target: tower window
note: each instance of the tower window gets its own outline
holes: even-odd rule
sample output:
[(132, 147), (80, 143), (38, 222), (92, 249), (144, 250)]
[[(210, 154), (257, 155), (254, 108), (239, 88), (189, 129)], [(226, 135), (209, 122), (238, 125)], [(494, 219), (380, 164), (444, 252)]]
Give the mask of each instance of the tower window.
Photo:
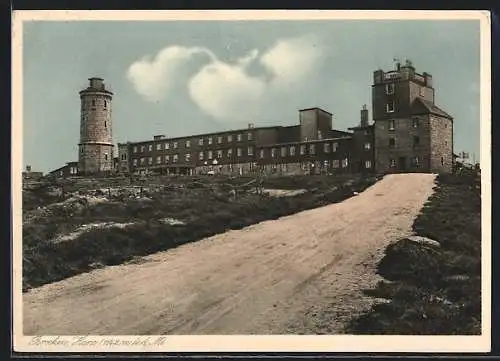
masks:
[(441, 164), (443, 167), (444, 163), (444, 157), (441, 157)]
[(108, 160), (108, 155), (106, 152), (104, 155), (104, 159), (107, 160)]
[(387, 113), (394, 112), (395, 110), (394, 101), (389, 101), (386, 105), (386, 111)]
[(389, 141), (389, 146), (390, 148), (394, 148), (395, 146), (395, 138), (390, 138)]
[(394, 94), (394, 83), (389, 83), (387, 85), (386, 83), (385, 91), (386, 89), (386, 94)]
[(104, 127), (107, 128), (107, 123), (108, 122), (104, 121)]
[(107, 108), (107, 102), (108, 101), (104, 100), (104, 108)]
[(95, 106), (95, 100), (92, 100), (92, 106)]
[(387, 129), (391, 130), (395, 130), (395, 120), (389, 120), (389, 128)]

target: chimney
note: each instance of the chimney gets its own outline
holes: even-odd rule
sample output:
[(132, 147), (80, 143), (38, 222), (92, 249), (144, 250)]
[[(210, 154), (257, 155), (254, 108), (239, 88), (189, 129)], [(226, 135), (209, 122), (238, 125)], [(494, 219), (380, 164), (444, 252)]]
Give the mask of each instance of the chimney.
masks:
[(366, 104), (364, 104), (361, 111), (360, 124), (363, 127), (368, 126), (368, 110)]

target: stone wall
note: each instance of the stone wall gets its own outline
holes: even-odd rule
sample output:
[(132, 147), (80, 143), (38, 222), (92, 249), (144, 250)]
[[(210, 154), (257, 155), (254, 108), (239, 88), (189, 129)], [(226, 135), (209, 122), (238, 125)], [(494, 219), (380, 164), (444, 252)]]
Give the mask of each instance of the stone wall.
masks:
[[(406, 171), (420, 171), (424, 172), (429, 170), (430, 142), (430, 128), (428, 116), (421, 116), (417, 118), (419, 123), (418, 127), (413, 127), (412, 118), (399, 118), (393, 119), (395, 124), (394, 130), (389, 130), (390, 119), (378, 120), (374, 123), (375, 138), (375, 170), (380, 173), (401, 171), (399, 162), (401, 157), (405, 158)], [(418, 166), (412, 164), (412, 159), (418, 156)], [(395, 140), (395, 144), (393, 148), (390, 147), (390, 141), (391, 137)], [(413, 144), (415, 135), (419, 137), (418, 145)], [(396, 166), (391, 169), (391, 159), (395, 160)]]
[(448, 173), (452, 172), (453, 154), (453, 121), (447, 118), (432, 115), (430, 119), (430, 130), (431, 136), (430, 145), (431, 149), (430, 156), (430, 169), (432, 172), (439, 173), (443, 172)]

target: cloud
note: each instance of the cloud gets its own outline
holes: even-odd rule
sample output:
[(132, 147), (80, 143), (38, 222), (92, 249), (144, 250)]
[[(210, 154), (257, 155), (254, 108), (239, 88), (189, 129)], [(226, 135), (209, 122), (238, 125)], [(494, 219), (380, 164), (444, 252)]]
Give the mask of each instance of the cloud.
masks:
[[(321, 58), (322, 52), (318, 39), (311, 35), (306, 35), (298, 38), (280, 39), (262, 55), (258, 49), (254, 49), (232, 62), (221, 61), (208, 49), (201, 47), (170, 46), (160, 51), (154, 58), (146, 57), (132, 64), (127, 71), (127, 77), (139, 94), (147, 101), (158, 102), (172, 95), (173, 86), (176, 82), (185, 81), (190, 98), (201, 110), (219, 120), (238, 121), (245, 120), (257, 116), (264, 110), (264, 103), (275, 97), (282, 96), (291, 91), (291, 85), (295, 85), (306, 79), (307, 74), (315, 67)], [(204, 54), (208, 56), (207, 61), (185, 79), (178, 79), (181, 70), (186, 68), (190, 60), (197, 54)], [(252, 66), (260, 70), (260, 75), (251, 75), (248, 69)]]

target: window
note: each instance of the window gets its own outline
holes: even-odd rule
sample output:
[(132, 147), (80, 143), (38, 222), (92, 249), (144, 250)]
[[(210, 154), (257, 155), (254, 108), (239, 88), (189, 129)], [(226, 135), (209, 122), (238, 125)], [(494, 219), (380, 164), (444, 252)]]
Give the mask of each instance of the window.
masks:
[(203, 138), (199, 138), (198, 143), (200, 146), (203, 146), (204, 142)]
[(425, 96), (425, 89), (424, 87), (420, 87), (419, 89), (420, 93), (420, 96), (423, 97)]
[(145, 146), (141, 146), (141, 152), (142, 154), (145, 150)]
[(107, 108), (107, 102), (108, 101), (104, 100), (104, 108)]
[(173, 142), (173, 148), (176, 149), (178, 148), (178, 143), (177, 142)]
[(366, 169), (370, 169), (372, 165), (371, 162), (371, 160), (366, 160), (365, 163), (365, 167)]
[(247, 134), (247, 138), (250, 142), (252, 139), (252, 134), (253, 133), (249, 132)]
[(323, 138), (322, 139), (322, 134), (321, 130), (318, 130), (317, 132), (317, 136), (318, 140), (322, 140)]
[(232, 135), (228, 135), (227, 137), (227, 141), (230, 142), (232, 142)]
[(199, 160), (203, 160), (204, 158), (204, 153), (203, 152), (199, 152)]
[(364, 145), (364, 149), (366, 150), (370, 150), (371, 148), (371, 144), (370, 142), (366, 142)]
[(108, 160), (108, 154), (106, 153), (104, 153), (104, 159), (107, 160)]
[(213, 157), (213, 153), (210, 149), (210, 151), (208, 151), (208, 159), (210, 159), (210, 161)]
[(335, 152), (337, 151), (338, 147), (338, 143), (336, 142), (334, 143), (332, 143), (332, 151)]
[(214, 138), (210, 137), (208, 139), (208, 143), (210, 146), (213, 142), (213, 139)]
[(190, 161), (191, 154), (190, 153), (186, 153), (185, 156), (185, 161), (188, 162)]
[(413, 118), (412, 121), (412, 127), (414, 128), (418, 128), (419, 126), (419, 119), (417, 118)]
[(157, 150), (161, 150), (161, 143), (157, 144), (156, 148)]
[(237, 141), (241, 141), (242, 140), (242, 136), (243, 135), (239, 134), (237, 136)]
[(348, 159), (346, 158), (342, 160), (342, 168), (347, 168), (348, 166)]
[(185, 144), (186, 148), (190, 148), (190, 140), (186, 140)]
[(301, 145), (300, 148), (300, 155), (304, 155), (306, 151), (306, 147), (305, 145)]
[(240, 157), (242, 156), (242, 149), (241, 148), (237, 148), (237, 156)]
[(413, 167), (419, 167), (419, 158), (420, 157), (416, 156), (412, 158), (412, 163)]
[(264, 149), (260, 149), (260, 158), (264, 158), (264, 153), (265, 155), (264, 150)]
[(276, 157), (276, 148), (272, 148), (271, 151), (271, 157), (274, 158)]
[(133, 165), (136, 166), (137, 166), (137, 159), (133, 159)]
[(287, 152), (285, 151), (287, 150), (286, 147), (281, 147), (281, 157), (286, 157)]
[[(133, 149), (133, 153), (137, 153), (138, 148), (136, 147), (138, 146), (134, 146)], [(83, 152), (83, 147), (82, 150)]]
[(170, 144), (169, 143), (165, 143), (164, 146), (165, 149), (168, 150), (170, 149)]
[(419, 136), (414, 136), (413, 139), (413, 146), (415, 147), (419, 147), (417, 146), (421, 143), (420, 142)]
[(441, 164), (443, 167), (444, 163), (444, 157), (441, 157)]
[(151, 165), (153, 164), (153, 159), (154, 158), (150, 157), (148, 159), (148, 164)]
[(150, 153), (153, 149), (152, 145), (148, 145), (148, 150)]
[(253, 147), (251, 146), (249, 146), (247, 150), (247, 154), (250, 156), (254, 155), (253, 154)]
[(296, 148), (295, 146), (290, 146), (289, 150), (290, 156), (295, 156), (295, 152)]
[(174, 154), (173, 157), (173, 163), (177, 163), (178, 161), (178, 157), (179, 159), (178, 154)]
[(96, 103), (95, 104), (95, 100), (92, 100), (92, 106), (94, 107)]
[(165, 155), (165, 163), (169, 163), (170, 159), (170, 155)]
[(385, 91), (386, 89), (386, 94), (394, 94), (394, 88), (395, 90), (394, 83), (388, 83), (387, 85), (386, 83)]
[(157, 156), (156, 161), (157, 164), (161, 164), (162, 157), (161, 156)]
[(332, 167), (335, 168), (339, 168), (340, 163), (339, 160), (332, 160)]
[(310, 144), (309, 149), (309, 154), (314, 155), (316, 150), (315, 145), (316, 144)]
[(389, 146), (390, 148), (394, 148), (395, 146), (395, 138), (390, 138), (389, 141)]
[(396, 167), (396, 160), (394, 159), (390, 159), (390, 167), (392, 168)]
[[(80, 147), (80, 153), (84, 154), (82, 153), (84, 153), (84, 148), (82, 147)], [(138, 150), (136, 148), (135, 146), (135, 150)]]
[(222, 136), (218, 136), (217, 139), (217, 143), (220, 144), (221, 144), (223, 139)]
[(227, 151), (227, 155), (229, 158), (232, 157), (233, 151), (232, 153), (232, 149), (228, 149)]
[(107, 123), (108, 122), (104, 121), (104, 127), (107, 128)]
[(223, 155), (223, 151), (221, 150), (217, 150), (217, 157), (218, 159), (222, 159)]
[(324, 153), (330, 153), (330, 144), (328, 143), (324, 143), (323, 148)]
[(394, 112), (395, 110), (394, 101), (390, 100), (392, 101), (389, 101), (386, 105), (386, 111), (387, 113)]
[(140, 162), (142, 166), (145, 162), (145, 158), (140, 158)]
[(395, 130), (395, 120), (391, 120), (393, 119), (389, 120), (389, 125), (388, 129), (391, 130)]

